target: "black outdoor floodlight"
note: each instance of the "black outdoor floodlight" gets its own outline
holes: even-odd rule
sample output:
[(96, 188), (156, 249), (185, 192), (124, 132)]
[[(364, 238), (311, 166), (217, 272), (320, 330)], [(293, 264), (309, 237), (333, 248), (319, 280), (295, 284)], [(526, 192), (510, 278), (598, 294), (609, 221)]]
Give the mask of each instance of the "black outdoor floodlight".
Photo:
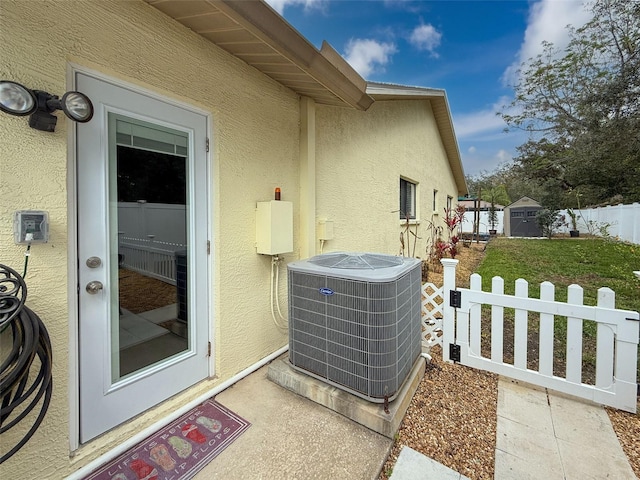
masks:
[(32, 91), (17, 83), (10, 81), (0, 81), (0, 110), (6, 113), (18, 116), (31, 115), (37, 108), (37, 99), (35, 95)]
[(93, 115), (93, 105), (87, 96), (79, 92), (73, 91), (66, 92), (61, 98), (41, 90), (31, 90), (15, 82), (2, 80), (0, 84), (0, 110), (6, 113), (19, 116), (30, 115), (29, 122), (30, 127), (43, 131), (54, 132), (57, 121), (57, 117), (51, 114), (57, 110), (62, 110), (68, 118), (77, 122), (84, 123), (90, 121)]

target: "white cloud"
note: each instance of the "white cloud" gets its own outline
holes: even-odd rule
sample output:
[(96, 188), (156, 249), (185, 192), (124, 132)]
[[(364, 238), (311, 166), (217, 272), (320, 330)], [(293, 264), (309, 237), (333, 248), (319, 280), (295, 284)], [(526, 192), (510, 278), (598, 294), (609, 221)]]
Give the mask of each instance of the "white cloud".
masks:
[(585, 9), (585, 0), (568, 0), (564, 1), (552, 0), (541, 0), (532, 4), (529, 14), (528, 23), (522, 43), (516, 59), (506, 70), (503, 75), (503, 82), (507, 84), (513, 84), (517, 82), (517, 71), (523, 62), (543, 52), (542, 41), (552, 42), (557, 49), (564, 49), (567, 45), (569, 40), (567, 24), (577, 28), (583, 25), (591, 18), (591, 14)]
[(314, 8), (322, 9), (327, 0), (264, 0), (281, 15), (283, 14), (285, 8), (288, 6), (302, 5), (307, 10)]
[(482, 110), (465, 114), (457, 115), (453, 118), (455, 127), (456, 135), (459, 139), (470, 138), (489, 132), (501, 132), (506, 126), (505, 122), (497, 112), (501, 111), (504, 105), (508, 103), (509, 99), (505, 97), (501, 97), (497, 102), (487, 109)]
[(501, 165), (508, 164), (514, 159), (508, 148), (512, 148), (509, 142), (505, 142), (507, 147), (495, 151), (495, 142), (485, 147), (480, 147), (472, 153), (467, 151), (463, 159), (465, 174), (472, 176), (495, 172)]
[(495, 158), (498, 162), (503, 163), (512, 160), (513, 157), (510, 153), (503, 149), (501, 149), (496, 153)]
[(378, 71), (384, 71), (384, 66), (390, 62), (392, 55), (397, 51), (394, 43), (386, 43), (380, 42), (370, 39), (351, 39), (345, 48), (345, 59), (362, 77), (366, 78), (372, 73)]
[(477, 150), (475, 146), (470, 146), (472, 147), (469, 147), (467, 151), (468, 151), (469, 154), (473, 154), (476, 153)]
[(442, 34), (436, 30), (437, 29), (430, 24), (421, 24), (414, 29), (409, 38), (411, 44), (418, 49), (430, 52), (433, 56), (437, 57), (438, 55), (434, 50), (440, 45)]

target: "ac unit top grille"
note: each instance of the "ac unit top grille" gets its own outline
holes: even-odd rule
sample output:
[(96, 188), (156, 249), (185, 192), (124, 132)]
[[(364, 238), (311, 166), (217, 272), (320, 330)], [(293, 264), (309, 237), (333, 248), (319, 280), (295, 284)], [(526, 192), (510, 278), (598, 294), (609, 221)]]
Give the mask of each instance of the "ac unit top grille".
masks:
[(307, 260), (296, 261), (288, 264), (289, 269), (314, 275), (319, 275), (370, 282), (378, 282), (393, 281), (420, 263), (419, 259), (372, 253), (338, 252), (340, 253), (329, 253), (313, 257)]
[(388, 255), (365, 253), (333, 253), (316, 256), (308, 260), (309, 262), (322, 267), (345, 269), (371, 269), (373, 270), (398, 266), (403, 264), (403, 259), (400, 257), (396, 257)]

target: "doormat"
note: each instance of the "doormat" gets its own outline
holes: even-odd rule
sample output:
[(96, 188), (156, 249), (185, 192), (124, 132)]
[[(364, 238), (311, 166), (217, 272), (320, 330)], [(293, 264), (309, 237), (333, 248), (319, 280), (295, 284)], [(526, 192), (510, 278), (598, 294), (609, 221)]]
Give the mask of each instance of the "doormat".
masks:
[(243, 433), (251, 424), (215, 401), (210, 399), (200, 405), (149, 437), (131, 449), (87, 476), (85, 480), (189, 480)]

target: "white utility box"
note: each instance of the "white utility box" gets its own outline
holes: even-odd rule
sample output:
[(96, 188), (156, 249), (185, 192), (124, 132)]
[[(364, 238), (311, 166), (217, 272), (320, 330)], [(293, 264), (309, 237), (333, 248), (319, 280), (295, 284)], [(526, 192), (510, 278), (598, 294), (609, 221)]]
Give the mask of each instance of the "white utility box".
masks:
[(260, 202), (257, 203), (256, 219), (256, 245), (258, 254), (275, 255), (293, 252), (293, 206), (292, 202), (272, 200), (274, 201)]
[(334, 236), (334, 222), (327, 220), (320, 220), (318, 226), (318, 230), (317, 234), (319, 240), (333, 240)]

